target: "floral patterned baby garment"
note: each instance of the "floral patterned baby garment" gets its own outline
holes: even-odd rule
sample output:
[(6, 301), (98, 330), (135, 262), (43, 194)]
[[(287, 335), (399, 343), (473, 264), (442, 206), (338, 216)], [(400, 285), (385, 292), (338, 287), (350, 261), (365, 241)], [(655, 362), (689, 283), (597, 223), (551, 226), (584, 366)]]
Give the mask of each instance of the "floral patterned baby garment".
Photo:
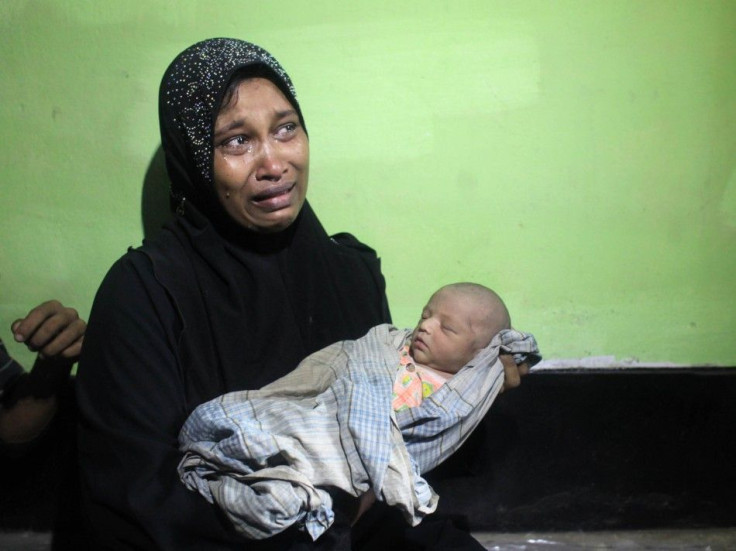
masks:
[(407, 343), (400, 352), (399, 367), (394, 381), (392, 406), (395, 412), (420, 405), (423, 399), (429, 396), (443, 385), (450, 375), (445, 376), (435, 371), (416, 364), (409, 353), (409, 346)]

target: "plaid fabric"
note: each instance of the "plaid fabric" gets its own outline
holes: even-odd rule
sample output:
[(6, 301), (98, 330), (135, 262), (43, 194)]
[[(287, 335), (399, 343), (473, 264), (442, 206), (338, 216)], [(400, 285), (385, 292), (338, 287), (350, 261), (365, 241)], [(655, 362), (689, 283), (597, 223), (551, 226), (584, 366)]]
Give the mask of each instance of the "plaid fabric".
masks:
[(296, 523), (316, 540), (334, 521), (333, 500), (326, 488), (338, 488), (357, 498), (371, 488), (379, 499), (400, 509), (408, 523), (415, 525), (436, 509), (438, 497), (419, 474), (438, 464), (456, 450), (484, 415), (503, 384), (503, 370), (497, 355), (502, 351), (535, 355), (537, 351), (533, 336), (511, 331), (502, 333), (470, 363), (418, 407), (394, 413), (391, 406), (393, 384), (399, 352), (412, 332), (383, 324), (375, 327), (359, 340), (338, 342), (306, 358), (292, 373), (259, 390), (230, 393), (199, 406), (187, 420), (178, 438), (185, 454), (178, 471), (185, 485), (221, 507), (238, 531), (251, 538), (262, 539), (275, 534)]
[(536, 341), (531, 334), (510, 330), (505, 330), (497, 334), (486, 348), (435, 392), (423, 400), (419, 406), (394, 412), (394, 416), (399, 426), (406, 446), (421, 472), (427, 472), (440, 464), (459, 448), (483, 418), (503, 386), (504, 374), (503, 367), (497, 356), (501, 354), (512, 354), (517, 364), (527, 361), (530, 367), (541, 360)]

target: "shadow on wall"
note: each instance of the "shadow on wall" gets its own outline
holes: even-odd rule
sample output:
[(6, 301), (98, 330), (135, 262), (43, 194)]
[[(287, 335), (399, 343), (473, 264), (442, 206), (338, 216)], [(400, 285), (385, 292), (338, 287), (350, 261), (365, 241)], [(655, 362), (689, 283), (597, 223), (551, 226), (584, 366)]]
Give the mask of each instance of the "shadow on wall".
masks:
[(159, 144), (153, 155), (145, 175), (143, 183), (141, 201), (141, 211), (144, 239), (149, 239), (155, 236), (166, 222), (171, 219), (172, 211), (170, 207), (169, 192), (170, 185), (166, 169), (163, 150)]

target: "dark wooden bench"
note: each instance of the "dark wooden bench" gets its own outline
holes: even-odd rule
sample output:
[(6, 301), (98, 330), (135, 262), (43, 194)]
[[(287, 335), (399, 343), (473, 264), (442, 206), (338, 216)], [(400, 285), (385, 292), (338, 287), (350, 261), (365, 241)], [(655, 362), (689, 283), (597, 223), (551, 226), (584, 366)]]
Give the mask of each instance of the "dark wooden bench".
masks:
[[(544, 371), (527, 376), (521, 387), (501, 395), (482, 424), (459, 453), (427, 477), (441, 496), (439, 512), (453, 516), (474, 532), (581, 531), (736, 527), (736, 368), (667, 369), (638, 369)], [(78, 496), (76, 492), (74, 421), (74, 407), (65, 407), (46, 439), (22, 458), (0, 457), (0, 532), (15, 532), (14, 541), (23, 541), (16, 535), (31, 532), (28, 549), (38, 549), (44, 533), (54, 533), (54, 549), (76, 549), (78, 534)]]
[(599, 530), (650, 528), (726, 527), (736, 525), (736, 368), (662, 369), (627, 369), (543, 371), (529, 375), (518, 389), (501, 395), (480, 427), (457, 455), (438, 469), (433, 485), (440, 495), (440, 510), (462, 516), (474, 531)]

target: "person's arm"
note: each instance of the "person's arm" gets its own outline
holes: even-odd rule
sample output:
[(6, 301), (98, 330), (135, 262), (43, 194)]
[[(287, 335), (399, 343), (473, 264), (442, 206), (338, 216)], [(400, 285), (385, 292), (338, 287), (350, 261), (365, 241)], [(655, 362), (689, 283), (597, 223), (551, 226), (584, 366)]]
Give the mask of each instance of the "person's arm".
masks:
[(178, 360), (177, 345), (181, 336), (181, 325), (175, 307), (162, 287), (156, 282), (147, 259), (131, 261), (129, 255), (113, 267), (98, 292), (91, 314), (77, 377), (77, 394), (80, 413), (79, 442), (83, 493), (87, 516), (98, 540), (92, 547), (110, 549), (217, 549), (244, 548), (243, 539), (238, 541), (231, 527), (203, 497), (187, 490), (179, 478), (177, 468), (182, 456), (178, 448), (178, 433), (188, 414), (182, 368)]
[[(24, 343), (32, 350), (39, 353), (31, 372), (19, 374), (2, 394), (2, 404), (0, 408), (0, 439), (7, 444), (20, 445), (29, 443), (41, 434), (55, 416), (58, 406), (57, 394), (65, 386), (72, 366), (79, 356), (87, 323), (80, 319), (76, 310), (64, 306), (57, 301), (48, 301), (31, 310), (26, 316), (13, 322), (11, 328), (16, 341)], [(17, 368), (18, 364), (11, 359), (3, 348), (0, 352), (0, 363)]]

